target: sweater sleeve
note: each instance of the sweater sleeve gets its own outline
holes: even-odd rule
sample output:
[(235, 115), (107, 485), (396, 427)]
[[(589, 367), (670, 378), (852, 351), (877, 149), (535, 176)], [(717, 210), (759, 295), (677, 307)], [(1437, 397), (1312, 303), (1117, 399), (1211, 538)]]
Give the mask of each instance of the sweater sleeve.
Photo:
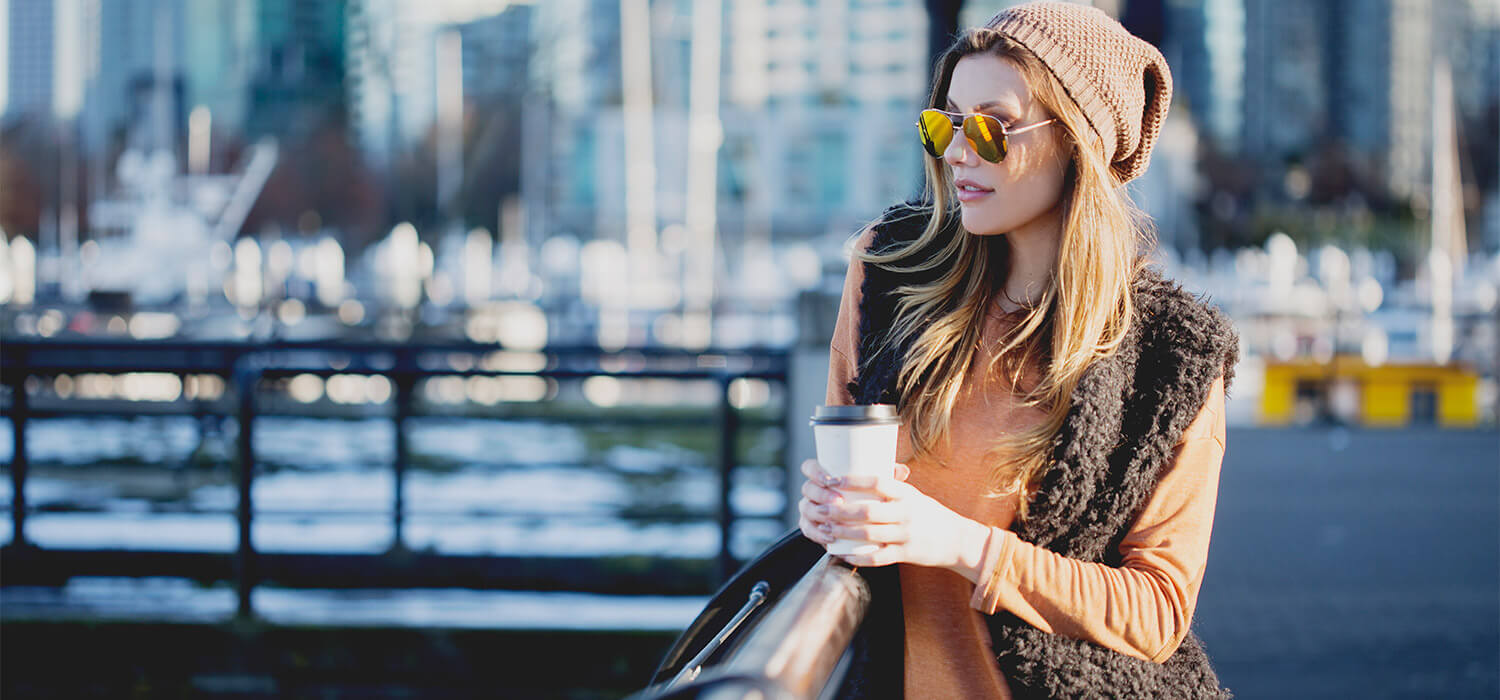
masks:
[[(845, 385), (855, 377), (857, 372), (859, 311), (861, 288), (863, 281), (863, 263), (856, 259), (851, 259), (847, 270), (834, 330), (830, 343), (830, 360), (825, 405), (851, 405), (856, 402)], [(874, 228), (867, 228), (855, 243), (855, 250), (866, 250), (874, 237)]]
[(1124, 559), (1120, 567), (1076, 560), (1024, 541), (1011, 531), (992, 526), (980, 575), (970, 605), (988, 615), (1005, 609), (1039, 630), (1087, 640), (1135, 657), (1162, 663), (1174, 653), (1188, 632), (1205, 569), (1217, 495), (1219, 474), (1225, 447), (1224, 386), (1222, 375), (1213, 385), (1202, 409), (1174, 448), (1174, 459), (1119, 547)]

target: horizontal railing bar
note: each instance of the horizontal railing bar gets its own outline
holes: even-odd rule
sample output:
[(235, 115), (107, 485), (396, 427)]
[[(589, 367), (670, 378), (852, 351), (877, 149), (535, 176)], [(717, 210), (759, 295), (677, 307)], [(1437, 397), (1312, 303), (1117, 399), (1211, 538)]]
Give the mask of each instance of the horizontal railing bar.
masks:
[[(456, 464), (471, 472), (494, 473), (513, 471), (535, 471), (558, 470), (631, 474), (646, 469), (639, 466), (623, 467), (602, 462), (517, 461), (456, 460), (449, 464)], [(115, 463), (105, 460), (81, 464), (54, 462), (40, 462), (42, 466), (50, 468), (64, 468), (81, 471), (93, 468), (98, 464), (108, 465), (110, 469), (128, 468), (157, 469), (175, 473), (185, 469), (190, 471), (196, 467), (182, 465), (182, 461), (189, 458), (186, 454), (174, 461), (167, 461), (150, 463), (124, 462)], [(713, 474), (718, 468), (714, 465), (702, 462), (663, 462), (651, 466), (698, 474)], [(774, 463), (746, 463), (738, 466), (745, 469), (782, 470), (781, 465)], [(305, 474), (350, 473), (344, 469), (332, 469), (324, 470), (303, 468), (298, 471)], [(371, 466), (357, 471), (371, 475), (381, 474), (384, 470), (381, 466)], [(430, 470), (439, 473), (450, 471), (456, 467), (444, 465)], [(225, 460), (211, 466), (216, 467), (228, 464), (233, 460)], [(274, 460), (262, 458), (258, 462), (275, 464)], [(257, 469), (262, 472), (267, 471), (263, 466)]]
[[(400, 552), (364, 554), (257, 552), (258, 584), (320, 589), (420, 588), (463, 588), (481, 590), (565, 591), (627, 595), (704, 595), (711, 592), (716, 562), (714, 557), (680, 558), (655, 555), (579, 556), (493, 556)], [(0, 570), (4, 570), (4, 585), (59, 585), (72, 577), (175, 577), (207, 582), (233, 582), (235, 552), (203, 552), (85, 549), (14, 548), (0, 547)]]
[[(647, 425), (700, 426), (717, 426), (720, 421), (715, 416), (655, 416), (647, 414), (623, 414), (602, 419), (598, 416), (565, 414), (527, 413), (486, 414), (434, 413), (413, 413), (411, 418), (416, 420), (431, 419), (519, 420), (564, 424), (578, 424), (638, 426)], [(149, 411), (129, 412), (114, 410), (95, 410), (27, 409), (26, 418), (44, 420), (74, 417), (95, 418), (184, 417), (215, 416), (233, 418), (234, 412)], [(381, 413), (326, 415), (279, 411), (257, 412), (257, 418), (299, 418), (323, 420), (389, 419)], [(777, 417), (742, 417), (741, 424), (761, 427), (779, 427), (782, 423)], [(10, 409), (0, 409), (0, 418), (14, 418)], [(712, 410), (707, 406), (703, 406), (704, 411)]]
[(300, 340), (281, 339), (272, 341), (170, 339), (154, 340), (105, 338), (86, 339), (19, 338), (6, 340), (7, 352), (45, 350), (87, 350), (92, 349), (117, 350), (146, 349), (154, 351), (229, 352), (236, 353), (323, 350), (366, 353), (487, 352), (501, 351), (567, 355), (598, 355), (612, 357), (775, 356), (788, 354), (781, 346), (709, 347), (699, 350), (661, 346), (642, 346), (620, 350), (608, 349), (596, 344), (554, 344), (537, 349), (509, 347), (502, 344), (462, 340), (363, 341), (340, 338)]
[[(529, 376), (567, 379), (590, 378), (600, 376), (620, 378), (650, 378), (685, 380), (719, 380), (725, 377), (738, 378), (784, 380), (788, 374), (785, 368), (751, 369), (694, 368), (690, 369), (625, 369), (621, 370), (580, 368), (504, 369), (462, 369), (435, 367), (402, 367), (380, 368), (351, 366), (338, 368), (322, 365), (283, 365), (264, 366), (260, 371), (263, 377), (270, 378), (309, 374), (324, 376), (347, 374), (381, 376), (399, 375), (480, 377)], [(10, 368), (19, 374), (23, 369), (26, 375), (119, 374), (147, 373), (227, 376), (229, 370), (217, 364), (211, 369), (162, 365), (134, 364), (112, 364), (107, 366), (49, 365), (32, 365)]]
[[(408, 509), (404, 509), (408, 518), (418, 519), (473, 520), (537, 519), (567, 517), (572, 519), (646, 521), (700, 521), (717, 516), (717, 510), (707, 509), (669, 513), (578, 511), (552, 512), (545, 511), (485, 510), (480, 511)], [(118, 509), (69, 505), (27, 505), (27, 515), (118, 515), (139, 516), (143, 519), (160, 515), (214, 515), (233, 516), (237, 512), (231, 508), (208, 509), (190, 508), (155, 508), (147, 510)], [(256, 508), (253, 512), (255, 516), (314, 520), (365, 517), (389, 517), (391, 510), (326, 510), (266, 509)], [(746, 512), (736, 510), (736, 520), (780, 520), (781, 512)], [(0, 513), (9, 513), (13, 509), (9, 503), (0, 503)]]

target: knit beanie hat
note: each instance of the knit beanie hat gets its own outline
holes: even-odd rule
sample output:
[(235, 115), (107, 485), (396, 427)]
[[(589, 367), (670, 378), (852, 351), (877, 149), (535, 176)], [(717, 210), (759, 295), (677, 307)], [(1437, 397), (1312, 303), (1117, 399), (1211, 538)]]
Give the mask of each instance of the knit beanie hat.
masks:
[(1097, 8), (1069, 2), (1037, 1), (1009, 8), (992, 17), (987, 26), (1027, 47), (1047, 66), (1078, 105), (1103, 143), (1105, 159), (1123, 183), (1143, 173), (1171, 101), (1172, 80), (1166, 61), (1157, 48), (1130, 33), (1121, 24)]

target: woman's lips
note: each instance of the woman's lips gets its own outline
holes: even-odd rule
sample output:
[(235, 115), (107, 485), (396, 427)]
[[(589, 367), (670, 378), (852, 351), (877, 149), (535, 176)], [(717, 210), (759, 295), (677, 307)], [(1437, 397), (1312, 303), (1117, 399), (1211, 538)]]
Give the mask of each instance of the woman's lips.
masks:
[(961, 179), (955, 182), (957, 189), (957, 197), (960, 202), (972, 202), (986, 197), (994, 192), (993, 188), (988, 188), (970, 180), (965, 179)]
[(982, 199), (994, 194), (996, 190), (981, 190), (963, 189), (963, 187), (959, 187), (959, 202), (971, 202), (977, 199)]

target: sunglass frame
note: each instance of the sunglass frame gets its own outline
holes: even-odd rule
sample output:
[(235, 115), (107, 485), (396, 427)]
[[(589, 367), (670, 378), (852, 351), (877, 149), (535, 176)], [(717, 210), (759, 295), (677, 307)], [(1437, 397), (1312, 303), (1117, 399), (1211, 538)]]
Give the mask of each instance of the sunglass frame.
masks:
[[(928, 127), (921, 117), (922, 114), (934, 113), (946, 116), (950, 124), (949, 141), (950, 145), (953, 131), (962, 131), (977, 154), (987, 162), (998, 163), (1004, 160), (1008, 153), (1008, 137), (1019, 135), (1055, 122), (1057, 118), (1051, 118), (1013, 129), (1009, 128), (999, 118), (983, 113), (956, 113), (934, 108), (923, 109), (916, 123), (924, 149), (935, 158), (942, 158), (942, 151), (934, 152), (936, 141), (928, 131)], [(992, 137), (986, 140), (996, 145), (998, 152), (995, 158), (987, 157), (970, 130), (979, 131), (986, 126), (985, 122), (992, 123), (1000, 135), (998, 141)]]

